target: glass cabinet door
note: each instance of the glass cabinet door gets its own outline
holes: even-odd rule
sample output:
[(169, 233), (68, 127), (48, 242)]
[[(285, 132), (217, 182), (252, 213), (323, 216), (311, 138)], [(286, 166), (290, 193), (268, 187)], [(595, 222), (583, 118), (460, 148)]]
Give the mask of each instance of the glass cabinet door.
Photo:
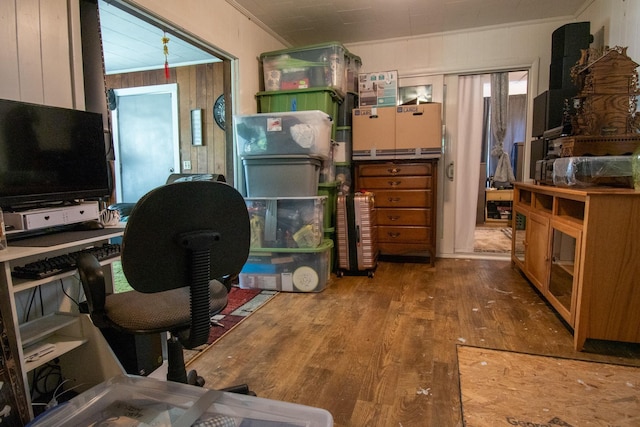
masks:
[(581, 231), (570, 227), (558, 224), (552, 224), (551, 258), (550, 275), (547, 297), (549, 301), (563, 318), (573, 327), (575, 322), (576, 286), (579, 269), (578, 263), (581, 237)]
[(523, 212), (516, 210), (514, 213), (514, 219), (512, 225), (512, 259), (522, 268), (524, 267), (525, 259), (526, 228), (527, 216)]

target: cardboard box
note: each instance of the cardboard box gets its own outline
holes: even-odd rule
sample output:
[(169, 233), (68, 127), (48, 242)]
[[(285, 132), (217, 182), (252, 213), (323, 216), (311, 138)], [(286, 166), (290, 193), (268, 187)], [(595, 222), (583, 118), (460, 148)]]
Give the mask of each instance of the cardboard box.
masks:
[(372, 106), (384, 107), (391, 106), (396, 106), (398, 97), (398, 75), (397, 71), (383, 71), (379, 72), (358, 74), (358, 83), (359, 107)]
[(352, 110), (352, 143), (353, 159), (369, 158), (387, 155), (393, 156), (393, 152), (395, 148), (396, 116), (396, 112), (395, 107), (365, 107)]
[(442, 152), (442, 124), (441, 115), (442, 105), (439, 103), (427, 103), (423, 104), (399, 106), (396, 108), (395, 129), (395, 147), (399, 155), (415, 153), (417, 155)]

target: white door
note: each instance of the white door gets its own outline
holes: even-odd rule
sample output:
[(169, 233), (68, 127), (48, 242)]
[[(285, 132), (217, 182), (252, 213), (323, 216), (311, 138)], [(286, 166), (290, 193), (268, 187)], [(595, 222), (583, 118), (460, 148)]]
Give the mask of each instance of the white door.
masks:
[(152, 189), (164, 184), (171, 173), (180, 172), (177, 84), (167, 84), (114, 90), (116, 97), (116, 109), (113, 115), (113, 125), (115, 160), (115, 176), (116, 202), (134, 203), (142, 196)]

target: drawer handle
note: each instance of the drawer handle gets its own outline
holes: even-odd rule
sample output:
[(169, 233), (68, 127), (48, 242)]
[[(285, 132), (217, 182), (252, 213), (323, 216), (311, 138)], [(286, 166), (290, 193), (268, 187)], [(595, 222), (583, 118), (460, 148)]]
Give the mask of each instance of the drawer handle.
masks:
[(389, 197), (388, 200), (390, 202), (399, 202), (401, 199), (398, 197)]
[(402, 181), (398, 180), (399, 181), (388, 181), (388, 183), (391, 187), (398, 186), (400, 185)]
[(398, 232), (388, 232), (388, 236), (392, 238), (396, 238), (400, 237), (400, 233)]
[(400, 219), (400, 216), (395, 215), (397, 216), (388, 215), (388, 219), (391, 221), (396, 221)]
[(389, 167), (388, 172), (392, 174), (396, 174), (400, 172), (401, 170), (401, 168), (390, 168)]
[(50, 218), (50, 216), (45, 216), (44, 218), (45, 220), (49, 220)]

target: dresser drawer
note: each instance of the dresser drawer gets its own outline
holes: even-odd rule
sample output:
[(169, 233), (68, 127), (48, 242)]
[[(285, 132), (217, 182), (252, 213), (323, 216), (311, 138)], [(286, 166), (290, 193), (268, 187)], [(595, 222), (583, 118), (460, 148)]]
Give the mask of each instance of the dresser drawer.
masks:
[[(378, 246), (380, 254), (391, 255), (402, 255), (415, 253), (425, 251), (433, 250), (433, 245), (424, 243), (399, 243), (381, 242)], [(435, 256), (434, 252), (431, 256)]]
[(374, 191), (375, 199), (375, 206), (381, 208), (413, 207), (418, 208), (430, 208), (432, 203), (432, 195), (430, 190), (404, 190), (400, 191), (396, 190), (378, 190), (380, 189)]
[(367, 189), (374, 192), (377, 189), (418, 189), (431, 188), (432, 184), (431, 176), (396, 176), (392, 177), (362, 177), (359, 181), (361, 188)]
[(431, 163), (420, 163), (398, 164), (389, 163), (385, 164), (377, 164), (359, 165), (359, 175), (363, 177), (370, 176), (401, 176), (424, 175), (432, 175), (432, 167)]
[(378, 242), (403, 243), (422, 243), (427, 244), (431, 243), (431, 229), (428, 227), (406, 226), (400, 226), (396, 227), (392, 226), (382, 226), (378, 225)]
[(413, 225), (418, 226), (431, 226), (431, 213), (430, 209), (407, 208), (405, 209), (381, 208), (377, 210), (377, 221), (378, 225), (397, 226), (401, 225), (404, 226), (409, 226)]

